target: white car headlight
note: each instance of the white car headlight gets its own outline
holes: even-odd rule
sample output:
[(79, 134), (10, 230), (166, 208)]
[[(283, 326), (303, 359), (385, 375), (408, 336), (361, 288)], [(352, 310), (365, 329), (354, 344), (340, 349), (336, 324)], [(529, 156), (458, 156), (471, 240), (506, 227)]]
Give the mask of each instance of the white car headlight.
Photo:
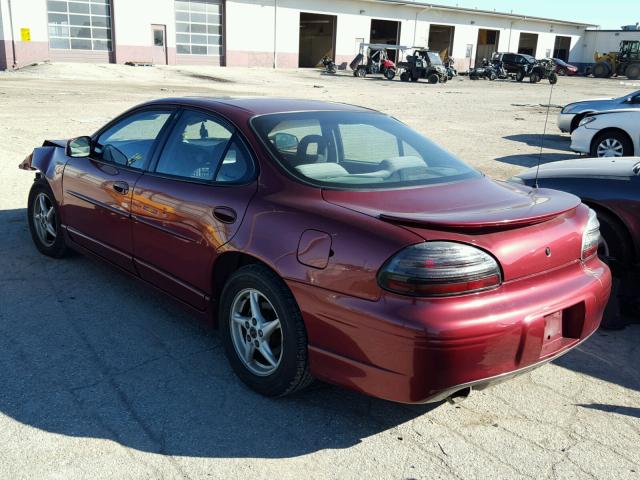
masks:
[(586, 125), (596, 120), (596, 117), (594, 116), (590, 116), (583, 118), (579, 123), (579, 127), (585, 126)]

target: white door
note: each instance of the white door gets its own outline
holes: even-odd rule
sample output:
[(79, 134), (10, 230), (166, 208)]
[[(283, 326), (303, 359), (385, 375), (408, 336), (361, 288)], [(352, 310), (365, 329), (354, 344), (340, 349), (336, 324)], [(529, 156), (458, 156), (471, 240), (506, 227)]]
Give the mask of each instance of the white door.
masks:
[(152, 25), (152, 63), (154, 64), (167, 65), (166, 37), (166, 27), (163, 25)]

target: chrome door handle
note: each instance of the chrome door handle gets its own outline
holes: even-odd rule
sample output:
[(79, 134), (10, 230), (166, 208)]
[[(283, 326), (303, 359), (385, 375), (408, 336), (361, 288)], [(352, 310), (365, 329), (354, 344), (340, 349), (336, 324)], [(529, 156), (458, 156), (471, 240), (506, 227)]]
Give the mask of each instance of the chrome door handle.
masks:
[(230, 224), (235, 223), (237, 216), (236, 212), (232, 208), (223, 206), (218, 206), (213, 209), (213, 216), (218, 220), (223, 223)]
[(127, 194), (129, 190), (129, 184), (123, 181), (117, 181), (112, 184), (112, 188), (117, 192), (121, 194)]

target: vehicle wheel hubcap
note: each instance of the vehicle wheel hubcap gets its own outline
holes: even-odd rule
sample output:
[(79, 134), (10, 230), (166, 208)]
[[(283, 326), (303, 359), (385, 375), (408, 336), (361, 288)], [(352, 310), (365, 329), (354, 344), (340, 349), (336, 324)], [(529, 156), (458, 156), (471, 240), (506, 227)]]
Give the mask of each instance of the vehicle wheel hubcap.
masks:
[(267, 376), (273, 373), (278, 367), (282, 359), (283, 350), (282, 331), (280, 321), (272, 304), (262, 293), (255, 289), (244, 289), (237, 294), (232, 304), (230, 328), (231, 337), (236, 353), (245, 366), (253, 373), (260, 376)]
[(34, 201), (33, 212), (33, 222), (38, 238), (45, 246), (50, 247), (55, 243), (57, 237), (56, 222), (56, 216), (55, 209), (52, 202), (46, 194), (41, 192), (36, 197)]
[(600, 143), (597, 148), (597, 157), (622, 157), (624, 152), (623, 144), (618, 140), (614, 138), (607, 138)]

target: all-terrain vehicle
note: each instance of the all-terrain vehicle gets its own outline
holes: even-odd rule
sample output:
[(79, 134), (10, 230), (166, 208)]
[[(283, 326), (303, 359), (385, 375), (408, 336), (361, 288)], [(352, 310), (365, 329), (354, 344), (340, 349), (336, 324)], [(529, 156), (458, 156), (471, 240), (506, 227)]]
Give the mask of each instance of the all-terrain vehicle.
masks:
[(469, 71), (469, 79), (474, 80), (487, 79), (492, 81), (498, 79), (498, 74), (496, 69), (494, 65), (488, 62), (487, 58), (483, 58), (481, 65)]
[(443, 64), (438, 52), (421, 49), (415, 49), (412, 54), (406, 56), (406, 61), (398, 63), (398, 68), (403, 70), (400, 76), (401, 81), (411, 81), (416, 82), (420, 79), (426, 79), (429, 83), (434, 84), (441, 82), (444, 83), (448, 80), (447, 70)]
[(362, 43), (360, 45), (359, 52), (350, 64), (354, 76), (363, 78), (368, 74), (381, 74), (390, 81), (395, 77), (397, 70), (396, 64), (388, 57), (387, 49), (393, 49), (398, 50), (406, 48), (401, 46), (381, 44), (370, 44)]
[(556, 72), (556, 63), (551, 59), (543, 59), (541, 60), (536, 60), (536, 62), (532, 64), (526, 65), (519, 69), (515, 76), (516, 81), (521, 82), (528, 76), (530, 83), (537, 83), (546, 78), (552, 86), (558, 82), (558, 76)]

